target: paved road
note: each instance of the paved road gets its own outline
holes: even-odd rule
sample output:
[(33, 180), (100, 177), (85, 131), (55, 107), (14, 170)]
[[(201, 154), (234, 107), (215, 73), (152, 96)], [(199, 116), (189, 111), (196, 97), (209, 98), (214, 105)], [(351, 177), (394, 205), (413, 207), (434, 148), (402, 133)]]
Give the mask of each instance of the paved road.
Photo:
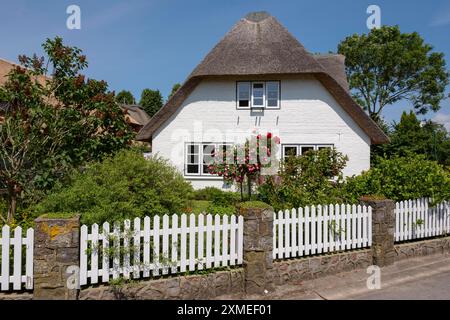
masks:
[(381, 289), (371, 291), (367, 287), (368, 270), (361, 270), (343, 273), (318, 279), (296, 283), (279, 287), (275, 291), (263, 296), (223, 296), (222, 299), (232, 299), (299, 300), (303, 299), (324, 300), (337, 300), (341, 299), (358, 300), (396, 300), (403, 299), (450, 300), (450, 255), (438, 255), (400, 261), (392, 266), (381, 269)]
[(383, 289), (365, 293), (352, 297), (352, 299), (377, 300), (396, 300), (400, 299), (417, 300), (450, 300), (450, 271), (447, 271), (412, 281), (408, 281), (404, 283)]

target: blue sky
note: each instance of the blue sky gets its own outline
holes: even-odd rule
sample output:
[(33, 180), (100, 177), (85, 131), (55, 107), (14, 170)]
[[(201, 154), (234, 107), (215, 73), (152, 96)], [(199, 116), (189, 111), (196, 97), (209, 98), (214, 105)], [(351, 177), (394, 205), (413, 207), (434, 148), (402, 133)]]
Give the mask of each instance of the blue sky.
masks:
[[(62, 36), (66, 43), (82, 48), (87, 56), (90, 64), (86, 74), (90, 77), (107, 80), (112, 90), (128, 89), (138, 98), (143, 88), (160, 89), (164, 96), (168, 95), (173, 84), (184, 80), (192, 70), (208, 52), (241, 17), (252, 11), (266, 10), (273, 15), (312, 52), (322, 52), (335, 51), (338, 43), (348, 35), (367, 32), (366, 22), (367, 16), (366, 9), (371, 3), (380, 6), (382, 15), (382, 24), (391, 25), (399, 24), (403, 32), (417, 31), (438, 51), (444, 52), (450, 70), (450, 0), (430, 0), (426, 1), (394, 0), (379, 1), (329, 0), (292, 1), (274, 0), (130, 0), (126, 1), (110, 0), (98, 0), (94, 1), (72, 0), (9, 1), (1, 0), (0, 23), (0, 57), (15, 62), (18, 54), (42, 53), (40, 45), (47, 37)], [(81, 30), (67, 30), (66, 25), (66, 9), (71, 3), (81, 7)], [(450, 101), (446, 100), (438, 114), (430, 113), (425, 116), (447, 124), (450, 131)], [(385, 109), (384, 115), (388, 121), (398, 120), (402, 110), (409, 109), (407, 101)]]

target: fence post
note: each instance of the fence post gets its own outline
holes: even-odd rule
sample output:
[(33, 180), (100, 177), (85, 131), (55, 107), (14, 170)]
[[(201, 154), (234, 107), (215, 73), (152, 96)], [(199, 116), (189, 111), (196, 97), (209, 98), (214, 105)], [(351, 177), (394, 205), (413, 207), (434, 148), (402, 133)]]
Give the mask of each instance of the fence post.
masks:
[[(73, 300), (77, 299), (79, 282), (79, 250), (80, 243), (79, 239), (80, 221), (80, 217), (78, 216), (71, 218), (50, 218), (46, 216), (42, 216), (35, 220), (34, 262), (34, 287), (33, 298), (40, 300)], [(67, 270), (69, 266), (73, 266), (71, 270)]]
[(373, 264), (382, 267), (394, 264), (395, 254), (394, 245), (395, 237), (394, 239), (395, 227), (395, 201), (388, 199), (373, 199), (369, 197), (362, 197), (360, 200), (363, 205), (370, 206), (372, 209), (372, 242)]
[(268, 270), (273, 268), (273, 223), (274, 215), (273, 208), (263, 203), (248, 202), (241, 205), (239, 211), (244, 219), (243, 242), (243, 263), (245, 278), (245, 289), (247, 294), (263, 294), (265, 290), (272, 290), (273, 286), (268, 274)]

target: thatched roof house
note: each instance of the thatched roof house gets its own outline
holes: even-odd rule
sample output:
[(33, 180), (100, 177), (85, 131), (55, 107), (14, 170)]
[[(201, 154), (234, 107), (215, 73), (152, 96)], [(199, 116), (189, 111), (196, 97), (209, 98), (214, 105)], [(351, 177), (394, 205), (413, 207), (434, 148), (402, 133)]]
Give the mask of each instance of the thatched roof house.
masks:
[(154, 132), (166, 121), (171, 117), (202, 80), (210, 78), (225, 77), (273, 75), (312, 75), (322, 83), (345, 110), (371, 139), (372, 144), (386, 143), (389, 139), (352, 98), (349, 93), (344, 64), (344, 57), (340, 55), (314, 55), (308, 52), (299, 41), (292, 36), (276, 19), (265, 12), (256, 12), (248, 15), (239, 21), (207, 55), (189, 76), (183, 85), (169, 100), (166, 104), (139, 133), (137, 139), (150, 141)]

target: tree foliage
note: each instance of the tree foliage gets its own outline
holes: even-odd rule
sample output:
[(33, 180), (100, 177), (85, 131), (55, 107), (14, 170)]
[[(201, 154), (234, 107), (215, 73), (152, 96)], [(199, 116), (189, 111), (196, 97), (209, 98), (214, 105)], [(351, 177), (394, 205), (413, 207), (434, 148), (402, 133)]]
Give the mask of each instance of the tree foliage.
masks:
[(424, 114), (430, 110), (436, 111), (440, 109), (440, 103), (446, 97), (445, 92), (449, 77), (443, 53), (432, 52), (433, 47), (425, 43), (422, 37), (417, 33), (402, 33), (398, 26), (384, 26), (378, 29), (372, 29), (369, 34), (355, 35), (349, 36), (338, 45), (338, 52), (346, 56), (346, 69), (350, 85), (355, 97), (362, 107), (375, 119), (379, 118), (383, 109), (387, 106), (404, 99), (410, 102), (417, 113)]
[[(16, 67), (9, 73), (7, 81), (0, 91), (3, 103), (7, 106), (3, 121), (0, 125), (0, 188), (7, 189), (6, 198), (9, 208), (6, 220), (10, 223), (16, 211), (17, 205), (25, 205), (39, 198), (45, 190), (49, 189), (72, 167), (80, 165), (87, 161), (97, 160), (108, 154), (116, 151), (127, 145), (132, 137), (121, 111), (114, 99), (114, 94), (108, 91), (106, 82), (87, 79), (80, 72), (87, 67), (86, 58), (80, 49), (63, 45), (62, 39), (58, 37), (52, 40), (48, 39), (43, 45), (47, 58), (20, 56), (21, 67)], [(42, 82), (38, 77), (44, 75), (48, 77)]]
[(443, 125), (428, 121), (421, 122), (412, 111), (409, 113), (404, 112), (399, 123), (395, 123), (389, 133), (391, 142), (389, 144), (373, 147), (374, 155), (383, 156), (389, 158), (396, 156), (406, 156), (410, 154), (418, 154), (423, 155), (426, 159), (436, 161), (440, 164), (450, 166), (450, 135)]
[(122, 104), (132, 105), (136, 104), (136, 101), (133, 95), (130, 91), (125, 90), (122, 90), (116, 95), (116, 99), (117, 103)]
[(150, 117), (152, 117), (160, 110), (163, 105), (163, 98), (159, 90), (144, 89), (142, 92), (141, 97), (139, 104), (146, 112)]
[(109, 157), (100, 163), (91, 163), (84, 171), (77, 171), (71, 174), (69, 186), (58, 186), (41, 202), (34, 209), (35, 214), (56, 213), (80, 213), (82, 222), (87, 224), (120, 221), (137, 217), (179, 213), (183, 212), (193, 191), (190, 183), (186, 182), (181, 174), (165, 160), (154, 156), (146, 160), (138, 150), (122, 150), (113, 157)]
[(179, 83), (177, 83), (173, 85), (171, 92), (168, 98), (169, 100), (181, 86), (181, 84)]

